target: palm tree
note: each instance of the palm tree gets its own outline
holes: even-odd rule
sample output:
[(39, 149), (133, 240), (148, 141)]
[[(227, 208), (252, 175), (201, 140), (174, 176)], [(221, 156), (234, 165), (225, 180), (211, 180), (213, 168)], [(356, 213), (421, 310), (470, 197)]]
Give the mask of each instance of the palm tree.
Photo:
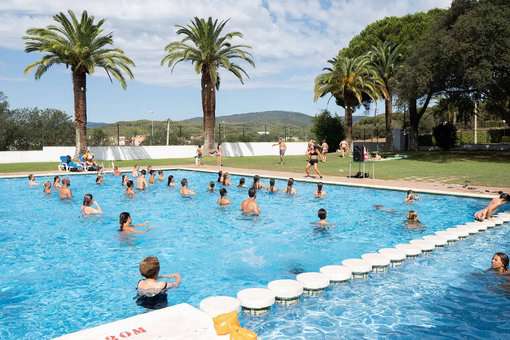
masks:
[(249, 78), (245, 70), (233, 61), (237, 59), (245, 61), (255, 68), (252, 55), (246, 51), (251, 46), (231, 43), (232, 39), (244, 37), (241, 32), (230, 32), (223, 34), (223, 29), (229, 20), (222, 21), (214, 20), (210, 17), (206, 19), (195, 17), (189, 25), (185, 26), (177, 25), (177, 34), (183, 36), (182, 40), (169, 43), (165, 48), (166, 54), (162, 60), (161, 65), (167, 64), (172, 71), (177, 64), (183, 61), (191, 61), (196, 73), (201, 75), (201, 90), (203, 117), (204, 141), (206, 151), (214, 147), (215, 110), (216, 106), (216, 90), (219, 90), (220, 84), (219, 69), (223, 68), (229, 71), (244, 84), (243, 76)]
[(73, 11), (68, 10), (69, 18), (62, 12), (52, 17), (59, 25), (50, 25), (45, 28), (36, 28), (28, 29), (24, 37), (25, 43), (25, 52), (40, 52), (46, 54), (39, 60), (25, 67), (25, 74), (35, 69), (35, 79), (39, 79), (52, 66), (56, 64), (65, 64), (67, 68), (71, 67), (74, 97), (74, 105), (76, 140), (75, 158), (87, 149), (87, 136), (86, 132), (87, 118), (86, 91), (86, 76), (93, 73), (97, 67), (105, 70), (111, 82), (113, 77), (118, 80), (123, 89), (127, 87), (124, 73), (128, 75), (130, 79), (134, 78), (130, 68), (135, 63), (123, 53), (121, 49), (108, 47), (113, 44), (112, 33), (103, 34), (102, 26), (106, 20), (102, 19), (96, 22), (94, 17), (88, 15), (87, 11), (83, 11), (79, 21)]
[(336, 104), (345, 109), (345, 120), (347, 128), (346, 139), (350, 145), (352, 142), (352, 115), (356, 108), (362, 104), (373, 100), (377, 100), (381, 94), (386, 97), (386, 93), (382, 81), (375, 70), (370, 64), (370, 60), (366, 55), (352, 58), (344, 57), (340, 55), (328, 61), (331, 66), (323, 69), (325, 72), (319, 75), (315, 79), (314, 94), (314, 101), (328, 94), (335, 98)]
[(371, 63), (375, 69), (384, 86), (385, 91), (387, 95), (385, 98), (385, 117), (386, 139), (386, 147), (387, 151), (392, 151), (392, 132), (391, 128), (392, 124), (392, 83), (396, 73), (398, 64), (401, 60), (402, 56), (399, 50), (399, 46), (386, 41), (384, 43), (380, 42), (377, 45), (373, 46), (369, 54), (371, 59)]

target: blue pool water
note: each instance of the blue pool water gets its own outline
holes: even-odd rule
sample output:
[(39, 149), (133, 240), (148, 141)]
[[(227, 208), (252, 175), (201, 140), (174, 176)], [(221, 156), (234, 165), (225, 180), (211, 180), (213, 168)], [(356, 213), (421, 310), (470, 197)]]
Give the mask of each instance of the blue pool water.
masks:
[[(177, 190), (158, 183), (131, 200), (123, 195), (120, 178), (107, 174), (104, 186), (95, 186), (94, 176), (71, 176), (74, 199), (70, 202), (61, 202), (56, 195), (45, 196), (40, 188), (28, 188), (25, 179), (0, 179), (0, 258), (0, 338), (45, 339), (144, 312), (133, 301), (136, 283), (139, 279), (138, 262), (146, 256), (157, 255), (161, 263), (161, 273), (180, 272), (183, 279), (182, 285), (169, 293), (170, 304), (185, 302), (197, 305), (203, 297), (221, 294), (234, 295), (242, 288), (263, 286), (273, 279), (292, 278), (300, 271), (316, 271), (322, 266), (422, 236), (472, 219), (472, 213), (485, 205), (487, 200), (422, 194), (419, 201), (410, 206), (403, 203), (403, 192), (326, 185), (327, 197), (321, 200), (313, 198), (314, 184), (296, 183), (298, 193), (294, 198), (279, 194), (258, 193), (258, 200), (263, 214), (257, 218), (247, 218), (240, 215), (239, 204), (246, 195), (246, 189), (228, 188), (233, 204), (226, 208), (216, 207), (217, 194), (206, 193), (207, 183), (217, 175), (183, 171), (166, 171), (164, 175), (173, 174), (177, 180), (186, 177), (197, 194), (193, 199), (181, 198)], [(417, 315), (414, 309), (412, 318), (403, 318), (400, 311), (417, 303), (411, 293), (421, 294), (425, 310), (428, 294), (419, 291), (422, 284), (445, 285), (452, 278), (439, 275), (436, 283), (430, 273), (436, 272), (435, 257), (430, 257), (407, 266), (396, 274), (386, 275), (364, 282), (354, 282), (345, 290), (332, 290), (320, 299), (331, 300), (330, 305), (309, 300), (297, 308), (286, 311), (276, 310), (271, 313), (276, 319), (245, 320), (266, 338), (277, 336), (290, 337), (282, 327), (298, 324), (296, 338), (316, 328), (318, 338), (332, 336), (421, 334), (423, 327), (438, 325), (435, 316), (426, 320), (426, 325), (418, 324), (427, 311)], [(135, 224), (148, 221), (154, 228), (146, 234), (125, 237), (118, 234), (118, 216), (121, 211), (130, 211)], [(82, 218), (79, 211), (83, 194), (91, 192), (106, 212), (101, 217)], [(311, 224), (321, 206), (328, 210), (328, 219), (336, 225), (327, 231), (316, 231)], [(424, 227), (417, 230), (406, 229), (404, 221), (408, 209), (417, 210)], [(463, 279), (449, 294), (470, 294), (469, 289), (462, 286)], [(374, 210), (374, 203), (396, 210), (392, 213)], [(468, 266), (450, 262), (449, 266), (457, 270), (469, 270)], [(382, 320), (392, 320), (392, 324), (376, 329), (373, 324), (379, 325)], [(485, 252), (479, 266), (488, 262)], [(344, 305), (346, 298), (351, 299), (352, 305)], [(428, 281), (421, 282), (425, 270)], [(374, 306), (381, 306), (380, 311), (374, 312)], [(234, 176), (232, 181), (237, 184), (239, 177)], [(441, 292), (430, 288), (435, 295)], [(387, 290), (392, 293), (379, 294)]]

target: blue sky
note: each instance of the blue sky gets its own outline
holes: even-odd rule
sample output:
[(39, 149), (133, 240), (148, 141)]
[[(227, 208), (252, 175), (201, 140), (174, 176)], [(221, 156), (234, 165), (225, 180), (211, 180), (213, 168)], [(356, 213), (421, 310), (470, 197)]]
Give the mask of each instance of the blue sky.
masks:
[(217, 115), (279, 109), (301, 112), (312, 115), (327, 106), (331, 110), (343, 114), (343, 110), (331, 102), (324, 100), (313, 103), (313, 79), (340, 48), (345, 47), (349, 40), (369, 23), (390, 15), (398, 16), (438, 7), (448, 7), (451, 0), (330, 0), (263, 0), (200, 0), (190, 1), (178, 0), (112, 1), (80, 0), (1, 0), (0, 5), (0, 91), (7, 95), (12, 108), (31, 106), (58, 108), (73, 114), (73, 98), (70, 72), (63, 66), (54, 67), (37, 82), (31, 75), (23, 75), (23, 68), (41, 55), (24, 53), (22, 37), (26, 29), (32, 27), (43, 27), (51, 23), (52, 14), (69, 9), (79, 11), (86, 9), (93, 15), (107, 19), (106, 30), (114, 33), (114, 45), (123, 49), (136, 62), (135, 79), (128, 82), (128, 90), (122, 90), (117, 83), (111, 83), (99, 69), (88, 81), (88, 117), (90, 121), (112, 122), (119, 120), (148, 119), (168, 119), (177, 120), (201, 115), (200, 88), (199, 76), (194, 73), (190, 64), (181, 63), (172, 74), (169, 69), (160, 66), (164, 46), (176, 38), (174, 24), (185, 24), (194, 16), (213, 16), (221, 19), (232, 18), (227, 29), (243, 31), (245, 37), (243, 42), (251, 45), (257, 66), (253, 69), (246, 65), (250, 78), (243, 86), (232, 76), (222, 72), (222, 86), (217, 97)]

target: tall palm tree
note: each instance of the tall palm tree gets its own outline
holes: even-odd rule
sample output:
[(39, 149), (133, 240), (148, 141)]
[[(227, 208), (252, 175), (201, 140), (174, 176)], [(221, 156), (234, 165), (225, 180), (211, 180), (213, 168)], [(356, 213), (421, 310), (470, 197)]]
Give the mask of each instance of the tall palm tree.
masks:
[(237, 59), (244, 61), (255, 67), (252, 55), (245, 50), (252, 48), (247, 45), (235, 44), (231, 42), (234, 38), (243, 38), (242, 32), (233, 32), (223, 33), (223, 29), (229, 20), (222, 21), (214, 20), (210, 17), (206, 19), (196, 17), (186, 26), (177, 25), (177, 34), (183, 36), (181, 40), (169, 43), (165, 48), (166, 54), (162, 60), (160, 65), (168, 65), (172, 71), (177, 64), (183, 61), (190, 61), (194, 67), (195, 72), (201, 75), (201, 90), (203, 117), (204, 143), (206, 150), (210, 150), (214, 145), (215, 110), (216, 106), (216, 90), (219, 90), (220, 84), (219, 69), (223, 68), (229, 71), (244, 84), (243, 76), (249, 78), (245, 70), (233, 61)]
[(374, 68), (370, 64), (370, 59), (366, 55), (352, 58), (344, 57), (340, 55), (328, 61), (331, 66), (323, 69), (325, 72), (319, 75), (315, 79), (314, 94), (314, 101), (328, 94), (335, 98), (336, 104), (345, 109), (345, 120), (347, 128), (346, 135), (346, 139), (350, 145), (352, 142), (352, 116), (355, 109), (364, 103), (373, 100), (377, 100), (381, 94), (387, 96), (382, 82)]
[(399, 46), (387, 41), (374, 45), (369, 53), (371, 59), (371, 63), (375, 69), (379, 77), (382, 81), (387, 95), (385, 98), (385, 112), (386, 144), (386, 149), (391, 152), (392, 149), (392, 132), (391, 128), (392, 124), (392, 100), (393, 80), (395, 76), (399, 62), (402, 60), (402, 56), (399, 50)]
[(88, 15), (87, 11), (83, 11), (79, 21), (74, 12), (69, 10), (69, 18), (62, 12), (52, 17), (59, 25), (50, 25), (45, 28), (32, 28), (27, 30), (24, 37), (25, 43), (25, 52), (40, 52), (46, 54), (39, 60), (25, 67), (25, 74), (35, 69), (35, 79), (38, 79), (55, 64), (65, 64), (67, 68), (71, 68), (73, 86), (76, 139), (76, 145), (75, 158), (87, 149), (87, 136), (86, 132), (87, 118), (86, 91), (86, 82), (87, 74), (93, 74), (96, 68), (103, 68), (112, 82), (112, 77), (118, 80), (122, 88), (126, 88), (125, 73), (131, 79), (135, 78), (130, 68), (135, 63), (124, 54), (123, 50), (110, 47), (113, 43), (112, 33), (103, 34), (102, 26), (106, 20), (102, 19), (96, 22), (94, 17)]

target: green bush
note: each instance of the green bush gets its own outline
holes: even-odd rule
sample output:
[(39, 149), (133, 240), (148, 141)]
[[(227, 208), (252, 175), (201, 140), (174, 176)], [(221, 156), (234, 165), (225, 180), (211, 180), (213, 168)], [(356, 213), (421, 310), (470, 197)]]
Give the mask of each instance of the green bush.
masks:
[(421, 146), (433, 146), (434, 144), (433, 135), (431, 134), (426, 134), (424, 135), (419, 135), (418, 138), (418, 145)]
[(344, 139), (345, 136), (344, 129), (341, 118), (336, 114), (333, 116), (329, 111), (325, 110), (313, 118), (313, 123), (312, 132), (315, 136), (318, 143), (320, 143), (325, 139), (329, 147), (329, 151), (332, 152), (336, 151), (338, 149), (340, 141)]
[(455, 146), (457, 139), (457, 130), (455, 126), (449, 122), (442, 122), (433, 129), (433, 133), (435, 141), (437, 146), (444, 150), (448, 150)]

